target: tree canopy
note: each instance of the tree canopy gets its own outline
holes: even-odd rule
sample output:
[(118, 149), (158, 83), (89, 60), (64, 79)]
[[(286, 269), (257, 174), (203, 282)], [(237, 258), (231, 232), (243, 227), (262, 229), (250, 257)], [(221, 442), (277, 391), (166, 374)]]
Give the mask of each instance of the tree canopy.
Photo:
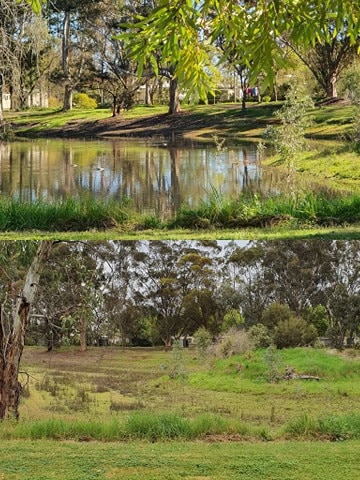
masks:
[[(155, 73), (159, 73), (158, 56), (171, 62), (174, 67), (174, 74), (188, 91), (198, 90), (203, 97), (215, 79), (213, 58), (214, 52), (211, 47), (218, 39), (222, 37), (222, 55), (217, 57), (217, 66), (229, 60), (235, 48), (247, 65), (251, 67), (252, 77), (264, 76), (264, 87), (273, 83), (276, 69), (284, 65), (281, 38), (285, 33), (293, 45), (312, 46), (316, 43), (324, 43), (339, 35), (344, 35), (349, 38), (350, 45), (356, 43), (360, 28), (360, 3), (353, 0), (342, 1), (338, 0), (319, 1), (291, 0), (255, 0), (230, 2), (226, 0), (161, 0), (148, 16), (137, 16), (134, 23), (125, 25), (132, 30), (124, 34), (130, 41), (131, 56), (139, 61), (138, 73), (142, 75), (146, 68), (152, 67)], [(333, 24), (333, 29), (328, 28), (329, 21)]]

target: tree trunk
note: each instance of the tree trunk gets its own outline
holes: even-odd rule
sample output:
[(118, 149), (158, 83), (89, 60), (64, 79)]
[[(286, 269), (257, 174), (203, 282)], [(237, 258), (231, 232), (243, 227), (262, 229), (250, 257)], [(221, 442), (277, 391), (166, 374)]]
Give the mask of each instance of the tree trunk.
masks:
[(147, 80), (145, 84), (145, 105), (149, 106), (152, 105), (151, 91), (150, 80)]
[(80, 329), (80, 350), (81, 352), (85, 352), (87, 349), (87, 322), (85, 316), (82, 316), (79, 323)]
[(66, 11), (64, 15), (63, 27), (62, 50), (62, 66), (64, 74), (65, 81), (65, 85), (63, 106), (63, 110), (68, 111), (72, 109), (72, 81), (70, 71), (69, 61), (70, 49), (70, 11)]
[(329, 82), (328, 88), (328, 92), (327, 93), (330, 98), (337, 98), (337, 90), (336, 86), (337, 80), (337, 76), (334, 72)]
[(169, 114), (173, 114), (177, 113), (181, 110), (180, 105), (179, 93), (178, 86), (178, 82), (177, 78), (171, 78), (170, 82), (169, 93), (170, 93)]
[(53, 243), (52, 241), (41, 241), (36, 254), (30, 266), (25, 279), (22, 295), (17, 298), (16, 305), (13, 314), (12, 325), (10, 333), (6, 331), (2, 316), (0, 318), (0, 420), (7, 418), (11, 415), (18, 419), (19, 414), (18, 410), (21, 390), (21, 385), (18, 378), (20, 362), (23, 350), (26, 328), (29, 318), (29, 312), (35, 298), (38, 288), (41, 272), (44, 265), (50, 254)]

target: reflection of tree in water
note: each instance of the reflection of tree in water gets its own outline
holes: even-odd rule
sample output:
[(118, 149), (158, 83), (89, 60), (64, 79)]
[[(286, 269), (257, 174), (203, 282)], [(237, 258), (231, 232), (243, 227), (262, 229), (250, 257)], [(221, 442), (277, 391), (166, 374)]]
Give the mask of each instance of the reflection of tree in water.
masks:
[(29, 143), (25, 142), (11, 144), (5, 151), (1, 150), (1, 189), (4, 194), (14, 194), (23, 199), (50, 198), (62, 198), (85, 195), (121, 200), (125, 197), (131, 198), (134, 208), (138, 211), (158, 215), (164, 218), (173, 215), (184, 202), (194, 206), (207, 196), (213, 187), (226, 196), (238, 195), (242, 191), (256, 191), (260, 189), (260, 170), (256, 164), (256, 147), (229, 147), (219, 152), (214, 145), (195, 143), (189, 145), (179, 143), (175, 138), (166, 141), (122, 139), (114, 141), (53, 141)]

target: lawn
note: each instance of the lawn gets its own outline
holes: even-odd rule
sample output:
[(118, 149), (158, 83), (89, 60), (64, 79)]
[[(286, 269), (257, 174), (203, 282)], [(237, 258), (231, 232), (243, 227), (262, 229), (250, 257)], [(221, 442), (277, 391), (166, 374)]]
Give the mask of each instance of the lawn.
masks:
[(359, 477), (359, 440), (340, 443), (288, 442), (264, 443), (260, 444), (232, 442), (168, 442), (152, 443), (148, 442), (116, 443), (102, 443), (96, 442), (84, 443), (46, 441), (3, 441), (0, 453), (0, 480), (108, 480), (112, 479), (141, 480), (235, 480), (340, 480), (352, 480)]

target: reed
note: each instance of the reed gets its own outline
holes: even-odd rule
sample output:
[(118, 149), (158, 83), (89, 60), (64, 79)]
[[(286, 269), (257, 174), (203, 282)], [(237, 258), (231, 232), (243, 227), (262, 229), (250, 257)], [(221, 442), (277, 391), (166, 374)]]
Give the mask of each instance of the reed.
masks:
[(127, 221), (132, 214), (132, 210), (131, 205), (128, 199), (124, 199), (120, 202), (100, 200), (88, 197), (79, 199), (75, 198), (68, 198), (62, 201), (47, 202), (40, 200), (33, 202), (22, 201), (15, 199), (0, 199), (0, 231), (6, 231), (42, 230), (51, 231), (86, 230), (92, 228), (108, 228)]

